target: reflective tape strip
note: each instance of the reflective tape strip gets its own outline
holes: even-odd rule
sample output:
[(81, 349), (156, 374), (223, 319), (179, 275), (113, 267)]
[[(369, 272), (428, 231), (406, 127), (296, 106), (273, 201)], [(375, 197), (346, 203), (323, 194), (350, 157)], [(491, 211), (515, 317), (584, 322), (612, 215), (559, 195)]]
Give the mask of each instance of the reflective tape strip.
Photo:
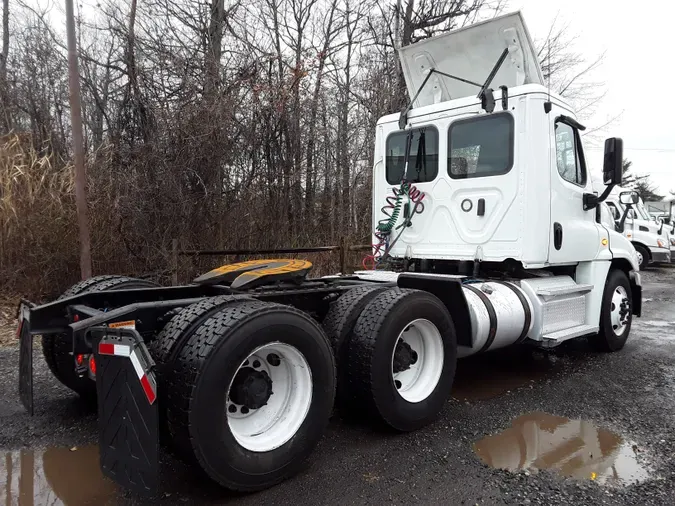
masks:
[(125, 345), (121, 345), (115, 344), (114, 347), (114, 354), (117, 356), (123, 356), (128, 357), (130, 354), (130, 347)]
[(156, 398), (156, 392), (151, 384), (147, 375), (143, 375), (140, 379), (141, 379), (141, 384), (148, 400), (150, 404), (153, 404)]
[(145, 394), (150, 404), (154, 403), (157, 397), (155, 384), (145, 372), (138, 355), (137, 351), (132, 349), (130, 346), (111, 343), (99, 343), (99, 354), (106, 355), (111, 355), (125, 357), (129, 358), (131, 362)]
[(137, 355), (137, 354), (134, 350), (129, 356), (130, 359), (134, 368), (139, 379), (141, 379), (145, 374), (142, 367)]
[(111, 343), (99, 343), (99, 354), (108, 355), (122, 356), (127, 357), (130, 355), (130, 347), (126, 345), (122, 345)]

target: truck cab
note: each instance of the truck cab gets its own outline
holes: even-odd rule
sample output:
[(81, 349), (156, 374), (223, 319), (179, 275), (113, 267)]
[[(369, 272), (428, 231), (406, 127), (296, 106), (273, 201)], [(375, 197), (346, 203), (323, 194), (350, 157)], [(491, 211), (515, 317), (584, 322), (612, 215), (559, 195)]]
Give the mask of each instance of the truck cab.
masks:
[[(630, 240), (602, 222), (598, 207), (621, 178), (621, 139), (606, 140), (604, 176), (606, 190), (601, 196), (594, 190), (583, 147), (583, 129), (570, 103), (546, 87), (532, 42), (520, 13), (514, 13), (401, 48), (399, 53), (411, 103), (403, 112), (381, 117), (376, 127), (373, 181), (373, 255), (379, 267), (383, 258), (405, 270), (487, 279), (491, 276), (515, 278), (534, 307), (534, 324), (527, 337), (545, 347), (599, 330), (604, 292), (613, 270), (621, 271), (639, 293), (638, 256)], [(574, 314), (552, 316), (571, 307)]]
[(606, 201), (614, 216), (619, 230), (635, 247), (638, 257), (641, 271), (651, 263), (671, 263), (671, 241), (673, 237), (664, 223), (654, 220), (647, 211), (642, 199), (638, 197), (637, 202), (632, 205), (621, 202), (621, 194), (625, 194), (628, 190), (616, 186), (609, 195)]

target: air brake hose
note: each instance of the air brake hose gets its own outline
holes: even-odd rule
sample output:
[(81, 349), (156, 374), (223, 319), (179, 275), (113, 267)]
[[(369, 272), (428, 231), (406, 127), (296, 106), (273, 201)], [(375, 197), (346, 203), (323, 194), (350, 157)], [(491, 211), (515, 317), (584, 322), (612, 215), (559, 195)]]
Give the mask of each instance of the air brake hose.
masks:
[[(408, 182), (409, 159), (414, 134), (411, 129), (406, 137), (403, 178), (399, 188), (392, 188), (393, 195), (386, 196), (386, 203), (380, 210), (386, 216), (379, 221), (374, 234), (378, 242), (374, 246), (373, 254), (365, 256), (362, 263), (365, 269), (374, 269), (385, 259), (404, 231), (411, 223), (413, 216), (424, 211), (424, 205), (421, 201), (426, 197), (424, 193)], [(424, 129), (421, 129), (419, 137), (415, 167), (419, 181), (421, 169), (426, 174), (426, 146)], [(406, 205), (414, 204), (411, 211), (406, 217), (403, 224), (396, 228), (402, 228), (393, 241), (389, 242), (390, 235), (396, 224), (406, 196), (408, 200)]]

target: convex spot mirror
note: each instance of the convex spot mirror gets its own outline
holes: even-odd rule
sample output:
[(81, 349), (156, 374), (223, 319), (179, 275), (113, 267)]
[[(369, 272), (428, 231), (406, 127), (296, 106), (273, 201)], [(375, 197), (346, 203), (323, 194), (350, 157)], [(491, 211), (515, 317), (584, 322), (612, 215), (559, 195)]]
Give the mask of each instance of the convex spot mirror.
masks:
[(603, 171), (603, 180), (605, 185), (613, 184), (614, 185), (620, 185), (622, 180), (623, 156), (623, 142), (621, 138), (609, 138), (605, 140)]
[(621, 203), (625, 205), (630, 204), (637, 204), (639, 200), (639, 196), (637, 192), (633, 191), (626, 191), (620, 193), (619, 198)]

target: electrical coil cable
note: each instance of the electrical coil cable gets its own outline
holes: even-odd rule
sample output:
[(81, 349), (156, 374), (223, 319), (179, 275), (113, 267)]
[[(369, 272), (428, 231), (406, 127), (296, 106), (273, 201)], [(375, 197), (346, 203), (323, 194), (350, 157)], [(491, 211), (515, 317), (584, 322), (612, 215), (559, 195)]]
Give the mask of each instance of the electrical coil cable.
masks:
[[(373, 246), (373, 253), (364, 258), (362, 264), (365, 270), (377, 269), (388, 257), (391, 250), (407, 227), (411, 225), (413, 215), (424, 212), (423, 200), (426, 194), (407, 181), (409, 157), (414, 133), (410, 129), (406, 139), (404, 162), (404, 176), (399, 188), (391, 188), (393, 194), (386, 197), (386, 204), (381, 208), (381, 212), (385, 217), (378, 221), (374, 235), (377, 241)], [(417, 181), (421, 181), (420, 174), (423, 169), (426, 178), (426, 154), (424, 129), (421, 129), (419, 139), (415, 167), (417, 174)], [(406, 215), (403, 223), (396, 227), (401, 210), (404, 206), (413, 207)], [(392, 241), (388, 240), (395, 229), (400, 231)]]

